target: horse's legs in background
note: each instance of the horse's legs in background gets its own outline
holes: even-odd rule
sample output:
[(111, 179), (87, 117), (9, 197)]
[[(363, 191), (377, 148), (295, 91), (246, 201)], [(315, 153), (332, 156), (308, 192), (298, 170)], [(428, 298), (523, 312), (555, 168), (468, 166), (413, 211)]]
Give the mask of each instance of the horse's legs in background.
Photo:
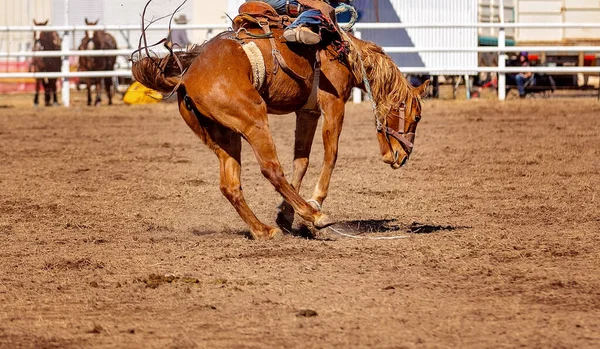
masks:
[(41, 87), (42, 81), (41, 79), (36, 79), (35, 82), (35, 90), (34, 101), (34, 105), (36, 108), (39, 104), (39, 92)]
[(44, 94), (45, 106), (51, 106), (51, 97), (52, 92), (51, 83), (51, 79), (44, 79), (43, 82)]
[(320, 209), (328, 193), (331, 177), (336, 164), (338, 153), (339, 139), (342, 129), (345, 112), (345, 100), (330, 95), (323, 95), (321, 103), (323, 111), (323, 119), (322, 132), (324, 151), (324, 158), (321, 173), (310, 200), (310, 202), (316, 202), (318, 209)]
[[(309, 158), (320, 115), (303, 112), (296, 112), (296, 125), (294, 151), (293, 174), (291, 184), (295, 190), (299, 193), (302, 181), (305, 175), (309, 165)], [(294, 211), (291, 205), (284, 200), (278, 207), (277, 224), (284, 229), (291, 230), (292, 225), (294, 218)]]
[(50, 79), (49, 82), (50, 84), (52, 97), (53, 103), (54, 106), (58, 106), (57, 89), (57, 79)]
[(259, 221), (247, 204), (244, 197), (241, 185), (240, 175), (241, 171), (241, 136), (233, 131), (206, 118), (202, 122), (201, 126), (195, 115), (187, 109), (181, 99), (179, 107), (181, 114), (188, 125), (217, 156), (220, 164), (220, 189), (223, 194), (230, 202), (244, 221), (250, 228), (253, 238), (258, 239), (269, 239), (281, 233), (279, 229), (266, 225)]
[(112, 78), (104, 78), (104, 85), (108, 100), (108, 105), (112, 105), (112, 100), (111, 87), (113, 83), (112, 82)]
[(90, 78), (89, 78), (85, 80), (87, 96), (87, 105), (90, 106), (91, 106), (92, 102), (91, 93), (92, 82)]
[(96, 98), (94, 104), (95, 105), (97, 105), (101, 103), (101, 99), (102, 83), (103, 78), (99, 78), (95, 81), (97, 81), (95, 84), (96, 94)]

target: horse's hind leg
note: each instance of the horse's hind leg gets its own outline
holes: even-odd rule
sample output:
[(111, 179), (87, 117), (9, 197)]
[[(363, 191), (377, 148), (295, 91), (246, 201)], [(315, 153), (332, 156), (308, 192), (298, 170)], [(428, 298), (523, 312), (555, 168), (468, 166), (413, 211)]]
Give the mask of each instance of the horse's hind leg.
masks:
[(269, 239), (281, 234), (279, 229), (266, 225), (259, 221), (247, 204), (244, 197), (241, 185), (240, 177), (241, 169), (241, 136), (230, 130), (207, 119), (203, 119), (203, 123), (201, 126), (195, 116), (185, 108), (182, 102), (180, 105), (180, 112), (188, 125), (217, 156), (220, 164), (220, 189), (222, 193), (229, 201), (236, 210), (240, 216), (249, 227), (253, 238), (258, 239)]
[(240, 177), (241, 169), (241, 136), (229, 130), (223, 128), (217, 135), (215, 142), (220, 146), (212, 148), (219, 159), (220, 165), (220, 189), (224, 196), (229, 200), (240, 216), (250, 228), (253, 238), (258, 239), (269, 239), (281, 234), (280, 230), (276, 228), (268, 226), (259, 221), (247, 204), (244, 197), (241, 185)]
[[(320, 115), (313, 114), (305, 112), (296, 112), (296, 123), (293, 170), (291, 185), (299, 193), (301, 184), (309, 165), (309, 158), (315, 133), (317, 128)], [(278, 207), (277, 224), (284, 229), (291, 230), (294, 218), (294, 211), (291, 205), (284, 200)]]

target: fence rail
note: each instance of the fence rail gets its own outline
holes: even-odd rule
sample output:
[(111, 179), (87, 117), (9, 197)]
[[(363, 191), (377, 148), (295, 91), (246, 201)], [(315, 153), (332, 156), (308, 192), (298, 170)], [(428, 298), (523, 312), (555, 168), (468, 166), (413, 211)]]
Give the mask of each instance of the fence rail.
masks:
[[(600, 28), (600, 23), (465, 23), (444, 24), (438, 23), (358, 23), (353, 27), (357, 30), (364, 29), (397, 29), (420, 28), (496, 28), (500, 29), (499, 46), (485, 47), (456, 48), (450, 47), (383, 47), (387, 53), (453, 52), (481, 52), (498, 53), (499, 67), (467, 67), (463, 69), (440, 67), (399, 67), (403, 73), (427, 73), (431, 72), (448, 73), (456, 71), (490, 72), (499, 74), (499, 90), (503, 88), (504, 74), (509, 73), (516, 73), (522, 71), (522, 67), (505, 67), (506, 52), (571, 52), (600, 53), (600, 46), (505, 46), (502, 33), (507, 28)], [(86, 56), (130, 56), (133, 50), (105, 50), (81, 51), (69, 49), (64, 40), (62, 50), (58, 51), (36, 51), (0, 52), (0, 58), (63, 57), (62, 71), (50, 73), (0, 72), (0, 79), (39, 78), (63, 78), (63, 105), (68, 106), (70, 96), (68, 79), (79, 77), (104, 77), (108, 76), (131, 77), (131, 71), (127, 69), (107, 72), (70, 72), (69, 57)], [(52, 31), (64, 32), (67, 37), (78, 31), (90, 30), (90, 26), (0, 26), (0, 32), (8, 33), (13, 32)], [(591, 67), (571, 66), (569, 67), (528, 67), (527, 71), (545, 73), (600, 73), (600, 67)], [(226, 30), (231, 26), (224, 24), (189, 24), (187, 25), (173, 25), (172, 28), (214, 30)], [(101, 25), (93, 27), (94, 30), (140, 30), (140, 26), (134, 25)], [(150, 30), (167, 30), (170, 26), (164, 25), (151, 26)], [(503, 100), (503, 94), (498, 97)]]

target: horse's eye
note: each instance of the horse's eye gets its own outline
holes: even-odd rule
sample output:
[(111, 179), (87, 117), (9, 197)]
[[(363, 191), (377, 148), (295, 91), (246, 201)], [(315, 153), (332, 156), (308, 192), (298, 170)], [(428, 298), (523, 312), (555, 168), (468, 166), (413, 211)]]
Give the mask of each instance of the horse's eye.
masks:
[(415, 117), (415, 121), (418, 122), (421, 120), (421, 115), (416, 115)]

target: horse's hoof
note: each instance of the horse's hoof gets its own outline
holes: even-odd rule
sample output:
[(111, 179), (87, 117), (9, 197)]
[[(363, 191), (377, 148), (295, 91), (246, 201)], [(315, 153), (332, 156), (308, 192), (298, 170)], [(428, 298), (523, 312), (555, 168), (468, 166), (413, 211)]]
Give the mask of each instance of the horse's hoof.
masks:
[(267, 232), (251, 232), (252, 236), (253, 239), (258, 240), (267, 240), (278, 239), (284, 236), (281, 230), (273, 227), (274, 228), (270, 228)]
[(314, 224), (315, 228), (321, 229), (325, 228), (334, 224), (336, 222), (330, 216), (322, 213), (319, 213), (315, 219)]
[(269, 239), (274, 240), (279, 240), (283, 238), (284, 236), (282, 230), (281, 230), (277, 228), (272, 228), (269, 233), (270, 236)]
[(276, 219), (276, 224), (285, 231), (290, 232), (292, 231), (292, 227), (294, 220), (294, 211), (292, 207), (288, 203), (284, 201), (278, 207), (278, 211)]
[(291, 219), (288, 218), (285, 213), (280, 211), (277, 215), (276, 220), (276, 224), (283, 230), (287, 232), (291, 232), (292, 231), (293, 219), (293, 214)]

